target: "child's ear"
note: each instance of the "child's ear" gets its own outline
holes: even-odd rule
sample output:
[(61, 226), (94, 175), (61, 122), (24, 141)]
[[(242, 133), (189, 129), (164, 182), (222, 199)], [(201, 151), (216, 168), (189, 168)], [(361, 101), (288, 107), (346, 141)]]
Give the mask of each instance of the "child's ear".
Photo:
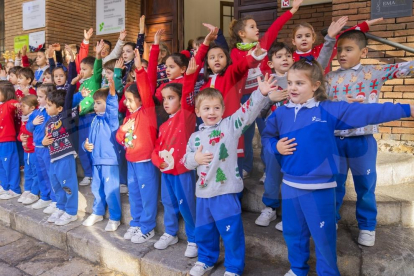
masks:
[(315, 81), (317, 82), (313, 83), (312, 88), (313, 88), (313, 92), (314, 92), (320, 87), (321, 83), (320, 81)]
[(184, 74), (186, 72), (187, 68), (188, 67), (183, 66), (182, 68), (181, 66), (181, 74)]
[(295, 47), (296, 45), (296, 43), (294, 37), (292, 40), (292, 43)]
[(267, 64), (271, 69), (275, 69), (274, 68), (272, 61), (268, 61)]
[(30, 109), (32, 111), (33, 111), (37, 108), (35, 106), (31, 106)]
[(241, 30), (238, 32), (239, 37), (242, 39), (245, 37), (245, 31)]
[(197, 117), (201, 117), (201, 115), (198, 108), (195, 108), (195, 112)]
[(63, 106), (59, 106), (61, 107), (57, 107), (58, 114), (59, 113), (63, 111)]
[(368, 47), (366, 47), (362, 49), (361, 52), (361, 58), (366, 58), (368, 53)]

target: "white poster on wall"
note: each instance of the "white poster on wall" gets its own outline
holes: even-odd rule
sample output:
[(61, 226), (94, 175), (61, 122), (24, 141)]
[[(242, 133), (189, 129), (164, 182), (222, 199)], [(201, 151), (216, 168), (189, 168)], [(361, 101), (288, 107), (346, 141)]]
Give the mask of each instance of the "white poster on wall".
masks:
[(29, 46), (30, 52), (36, 52), (43, 48), (45, 43), (45, 31), (41, 31), (39, 32), (29, 33)]
[(100, 35), (113, 33), (117, 33), (125, 28), (125, 0), (96, 0), (96, 31), (97, 35)]
[(27, 2), (22, 4), (23, 26), (23, 30), (28, 30), (45, 27), (45, 0), (34, 0), (36, 1)]

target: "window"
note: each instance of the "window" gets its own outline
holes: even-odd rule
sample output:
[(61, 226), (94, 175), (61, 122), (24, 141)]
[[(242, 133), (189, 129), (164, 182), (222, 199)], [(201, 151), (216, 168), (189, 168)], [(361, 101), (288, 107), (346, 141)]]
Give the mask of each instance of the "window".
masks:
[(4, 5), (4, 0), (0, 0), (0, 53), (3, 53), (5, 50), (5, 22)]
[(220, 28), (223, 32), (224, 35), (227, 39), (229, 36), (229, 26), (234, 17), (234, 2), (220, 1)]

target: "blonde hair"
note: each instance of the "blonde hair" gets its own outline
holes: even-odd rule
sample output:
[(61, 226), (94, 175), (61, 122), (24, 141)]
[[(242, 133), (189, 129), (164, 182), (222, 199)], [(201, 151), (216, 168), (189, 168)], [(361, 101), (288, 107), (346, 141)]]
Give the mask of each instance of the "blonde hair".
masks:
[(233, 19), (229, 26), (230, 42), (230, 46), (231, 48), (235, 48), (237, 43), (243, 42), (239, 35), (239, 32), (244, 30), (246, 26), (246, 22), (249, 20), (254, 20), (253, 17), (249, 16), (246, 16), (238, 20), (237, 19)]
[(306, 22), (303, 22), (295, 26), (295, 28), (293, 30), (293, 37), (295, 37), (297, 31), (301, 28), (308, 28), (310, 29), (315, 40), (317, 39), (317, 35), (312, 25)]
[(171, 52), (165, 43), (161, 42), (160, 41), (159, 48), (161, 53), (162, 51), (166, 52), (166, 55), (162, 58), (161, 63), (165, 63), (167, 59), (171, 54)]
[(224, 100), (222, 95), (220, 91), (216, 89), (212, 88), (206, 88), (198, 93), (195, 98), (195, 108), (200, 108), (202, 101), (203, 101), (207, 99), (213, 100), (211, 99), (218, 99), (223, 107), (224, 107)]

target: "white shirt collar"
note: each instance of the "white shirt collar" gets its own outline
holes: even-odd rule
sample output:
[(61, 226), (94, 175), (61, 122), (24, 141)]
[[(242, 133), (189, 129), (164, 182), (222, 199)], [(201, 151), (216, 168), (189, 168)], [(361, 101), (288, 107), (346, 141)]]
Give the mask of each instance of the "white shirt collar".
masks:
[(299, 54), (307, 54), (311, 52), (313, 50), (311, 49), (306, 52), (303, 52), (296, 50), (296, 53)]
[[(360, 62), (359, 64), (358, 64), (351, 68), (349, 68), (349, 70), (351, 70), (357, 71), (361, 66)], [(339, 70), (346, 71), (344, 70), (348, 70), (348, 69), (345, 69), (341, 67)]]
[(309, 99), (309, 100), (302, 104), (296, 104), (290, 101), (285, 106), (290, 108), (294, 108), (298, 107), (300, 108), (304, 107), (311, 108), (318, 106), (320, 102), (316, 101), (315, 98), (314, 98)]
[(142, 106), (138, 107), (135, 111), (131, 112), (131, 114), (135, 113), (140, 110)]
[(45, 71), (48, 67), (49, 69), (49, 65), (46, 65), (42, 67), (37, 69), (37, 71)]
[(169, 115), (169, 118), (173, 118), (176, 114), (178, 111), (176, 113)]
[(203, 123), (199, 126), (199, 130), (202, 131), (202, 130), (218, 126), (221, 122), (223, 119), (222, 119), (214, 125), (210, 126), (206, 125)]

